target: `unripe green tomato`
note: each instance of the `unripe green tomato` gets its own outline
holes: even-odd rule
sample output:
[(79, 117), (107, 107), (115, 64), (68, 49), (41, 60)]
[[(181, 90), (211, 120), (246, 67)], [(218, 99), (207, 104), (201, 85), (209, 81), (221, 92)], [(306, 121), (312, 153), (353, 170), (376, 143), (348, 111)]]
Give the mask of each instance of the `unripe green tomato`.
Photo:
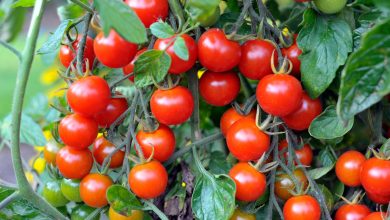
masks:
[(51, 180), (53, 181), (46, 182), (42, 193), (43, 196), (52, 206), (57, 207), (65, 206), (69, 201), (62, 193), (60, 187), (60, 181), (56, 180)]
[[(95, 209), (95, 208), (90, 207), (86, 205), (81, 205), (73, 210), (71, 216), (71, 220), (85, 220), (87, 216), (91, 214)], [(93, 220), (99, 220), (100, 218), (100, 213), (93, 218)]]
[(204, 27), (208, 27), (214, 25), (218, 20), (220, 16), (220, 11), (218, 2), (214, 2), (217, 0), (210, 0), (210, 2), (203, 2), (196, 0), (188, 0), (186, 3), (185, 9), (191, 18), (194, 23), (198, 23), (202, 26)]
[(74, 179), (68, 179), (64, 178), (61, 182), (61, 189), (62, 193), (68, 200), (76, 202), (81, 202), (82, 200), (80, 194), (80, 180)]
[(347, 0), (314, 0), (314, 2), (317, 8), (323, 13), (328, 14), (332, 14), (340, 12), (345, 6), (347, 2)]
[(220, 9), (218, 6), (212, 13), (203, 15), (198, 18), (197, 22), (199, 22), (202, 27), (209, 27), (215, 24), (218, 20), (220, 16)]

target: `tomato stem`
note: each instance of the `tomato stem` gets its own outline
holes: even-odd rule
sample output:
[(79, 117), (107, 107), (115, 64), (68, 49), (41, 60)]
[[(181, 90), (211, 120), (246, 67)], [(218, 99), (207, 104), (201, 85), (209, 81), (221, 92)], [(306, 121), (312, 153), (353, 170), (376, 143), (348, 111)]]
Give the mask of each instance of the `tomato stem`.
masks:
[(185, 21), (182, 7), (181, 3), (177, 0), (168, 0), (169, 4), (171, 10), (173, 15), (177, 18), (178, 22), (178, 32), (180, 32), (183, 26), (184, 22)]
[[(82, 73), (83, 71), (83, 60), (85, 47), (88, 34), (89, 27), (92, 17), (92, 13), (88, 12), (87, 12), (84, 17), (84, 28), (80, 42), (78, 43), (77, 60), (77, 69), (79, 73)], [(89, 71), (89, 67), (85, 70), (88, 72)]]
[(0, 44), (11, 52), (17, 57), (20, 62), (22, 58), (22, 57), (21, 53), (18, 50), (8, 43), (2, 40), (0, 40)]
[(14, 192), (10, 195), (0, 202), (0, 210), (1, 210), (5, 207), (10, 203), (19, 198), (20, 196), (19, 192), (17, 191)]

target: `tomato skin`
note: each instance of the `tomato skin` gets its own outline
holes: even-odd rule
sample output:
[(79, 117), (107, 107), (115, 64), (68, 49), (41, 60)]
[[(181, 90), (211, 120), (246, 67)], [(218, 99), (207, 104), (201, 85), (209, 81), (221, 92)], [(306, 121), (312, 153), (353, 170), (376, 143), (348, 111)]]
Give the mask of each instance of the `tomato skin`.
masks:
[(311, 196), (307, 195), (302, 195), (300, 196), (295, 196), (288, 199), (284, 206), (283, 211), (284, 216), (285, 220), (320, 220), (321, 215), (321, 211), (320, 206), (316, 200), (316, 199)]
[(60, 187), (60, 182), (57, 180), (53, 180), (46, 182), (43, 189), (42, 194), (46, 201), (48, 201), (52, 206), (57, 207), (65, 206), (69, 201), (62, 193)]
[(160, 124), (157, 130), (152, 132), (148, 132), (141, 130), (137, 133), (136, 138), (146, 158), (150, 157), (152, 153), (154, 147), (154, 152), (153, 159), (154, 159), (160, 162), (163, 162), (169, 159), (173, 153), (175, 149), (176, 143), (175, 137), (173, 131), (167, 126), (163, 124)]
[(298, 58), (302, 53), (302, 51), (298, 46), (296, 42), (296, 37), (294, 37), (294, 41), (292, 45), (290, 47), (286, 48), (282, 48), (281, 53), (282, 51), (283, 56), (287, 56), (287, 57), (292, 63), (293, 67), (291, 73), (292, 75), (296, 76), (300, 76), (300, 69), (301, 63), (299, 59)]
[[(111, 152), (115, 151), (116, 147), (115, 145), (102, 136), (102, 137), (97, 138), (94, 143), (92, 151), (95, 159), (98, 164), (102, 165), (106, 157), (111, 154)], [(121, 150), (119, 150), (115, 153), (114, 153), (111, 159), (109, 167), (112, 168), (117, 168), (121, 166), (122, 166), (123, 160), (124, 160), (125, 152)]]
[(359, 204), (346, 204), (342, 206), (336, 211), (335, 218), (335, 220), (362, 220), (371, 213), (370, 209), (365, 205)]
[(363, 163), (361, 170), (360, 177), (361, 183), (364, 189), (368, 192), (372, 194), (380, 195), (383, 197), (390, 197), (390, 187), (382, 187), (390, 182), (390, 161), (380, 159), (376, 158), (370, 158)]
[[(258, 80), (262, 79), (266, 75), (268, 75), (273, 73), (271, 66), (272, 53), (276, 50), (274, 44), (267, 40), (262, 40), (256, 39), (254, 40), (249, 40), (241, 46), (241, 59), (239, 65), (240, 72), (246, 77), (253, 80)], [(274, 58), (274, 63), (277, 64), (278, 57), (275, 51)]]
[[(86, 205), (82, 205), (72, 211), (71, 218), (71, 220), (84, 220), (96, 209), (91, 207), (90, 207)], [(92, 219), (94, 220), (99, 220), (100, 218), (100, 214), (99, 214)]]
[(136, 44), (129, 42), (122, 38), (119, 34), (112, 30), (106, 38), (103, 32), (100, 32), (96, 37), (94, 43), (94, 51), (98, 60), (104, 65), (111, 68), (120, 68), (125, 66), (132, 61), (135, 56), (137, 52), (138, 47)]
[(372, 193), (368, 191), (366, 191), (366, 194), (369, 199), (375, 203), (380, 204), (387, 205), (390, 201), (390, 195), (384, 195)]
[[(132, 73), (133, 73), (135, 63), (139, 56), (146, 51), (147, 51), (147, 48), (142, 48), (144, 49), (139, 50), (136, 54), (132, 61), (128, 64), (122, 68), (123, 73), (124, 75), (128, 75)], [(128, 78), (131, 82), (134, 82), (135, 77), (134, 74), (132, 74), (134, 75)]]
[(56, 143), (49, 141), (45, 147), (43, 152), (44, 158), (46, 161), (46, 162), (55, 166), (56, 164), (56, 156), (59, 150), (59, 148)]
[(97, 136), (98, 132), (98, 127), (97, 123), (93, 120), (76, 113), (69, 115), (62, 119), (58, 127), (59, 135), (62, 141), (67, 145), (73, 148), (78, 149), (85, 149), (89, 147), (93, 142)]
[[(277, 174), (276, 178), (275, 187), (275, 194), (280, 198), (283, 200), (287, 200), (293, 196), (290, 192), (297, 188), (299, 189), (301, 186), (296, 187), (293, 181), (289, 175), (285, 173), (279, 173), (281, 174)], [(303, 189), (306, 189), (308, 185), (308, 180), (306, 176), (302, 170), (300, 169), (294, 169), (293, 174), (299, 183), (303, 185)]]
[(241, 51), (239, 43), (227, 39), (226, 36), (222, 30), (214, 28), (212, 28), (203, 33), (198, 42), (198, 52), (199, 60), (202, 66), (213, 72), (224, 72), (228, 71), (232, 69), (239, 64), (241, 56)]
[(174, 44), (171, 44), (167, 49), (167, 47), (172, 41), (176, 36), (170, 37), (172, 38), (161, 39), (157, 39), (154, 45), (154, 49), (159, 50), (166, 50), (166, 52), (171, 58), (171, 65), (168, 72), (172, 74), (180, 74), (185, 72), (191, 69), (194, 65), (197, 59), (197, 46), (195, 40), (187, 34), (182, 34), (181, 36), (184, 40), (188, 50), (189, 55), (189, 59), (188, 60), (184, 60), (177, 56), (174, 50)]
[(167, 18), (169, 9), (168, 1), (166, 0), (125, 0), (125, 3), (131, 7), (137, 15), (146, 28), (149, 28), (151, 24), (158, 21), (160, 19), (164, 20)]
[[(75, 51), (74, 53), (68, 45), (63, 45), (60, 47), (60, 51), (59, 56), (60, 61), (64, 67), (68, 68), (77, 54), (79, 43), (81, 40), (82, 36), (80, 36), (72, 43), (72, 47), (73, 47)], [(85, 46), (83, 57), (83, 71), (85, 71), (87, 61), (88, 63), (89, 69), (92, 70), (93, 65), (95, 57), (94, 48), (93, 49), (94, 41), (91, 37), (87, 36)], [(76, 62), (75, 60), (74, 67), (76, 67), (77, 60)]]
[(238, 208), (236, 208), (233, 214), (230, 218), (229, 220), (256, 220), (256, 216), (253, 214), (247, 213), (243, 211), (242, 211)]
[(262, 109), (266, 112), (275, 116), (281, 117), (286, 116), (292, 113), (297, 110), (300, 106), (302, 101), (303, 91), (302, 87), (300, 83), (295, 77), (285, 74), (271, 74), (273, 75), (268, 75), (262, 78), (259, 83), (256, 90), (256, 96), (259, 104)]
[(256, 111), (254, 110), (250, 111), (248, 115), (242, 115), (237, 112), (234, 108), (229, 108), (222, 116), (220, 120), (220, 128), (223, 135), (226, 136), (226, 134), (231, 125), (232, 125), (237, 121), (243, 118), (252, 118), (254, 121), (256, 116)]
[(338, 178), (342, 183), (348, 186), (352, 187), (356, 187), (361, 185), (360, 176), (361, 169), (363, 164), (366, 160), (365, 156), (361, 153), (357, 151), (351, 150), (343, 153), (338, 159), (336, 163), (336, 167), (335, 171)]
[(109, 176), (104, 175), (96, 173), (91, 173), (93, 174), (89, 174), (83, 178), (80, 184), (80, 195), (84, 203), (91, 207), (98, 208), (106, 206), (108, 202), (106, 198), (106, 192), (109, 187), (113, 184), (113, 182)]
[(238, 76), (235, 72), (226, 72), (220, 73), (216, 72), (206, 71), (200, 79), (199, 84), (199, 93), (208, 104), (216, 106), (224, 106), (232, 102), (236, 98), (240, 91), (240, 80)]
[[(309, 166), (311, 165), (313, 158), (313, 152), (309, 144), (304, 144), (304, 145), (301, 149), (295, 150), (295, 152), (297, 159), (303, 164), (301, 165)], [(278, 147), (279, 151), (286, 151), (283, 153), (283, 157), (287, 160), (289, 156), (288, 149), (288, 143), (286, 139), (285, 139), (280, 142)], [(294, 163), (297, 165), (297, 164), (295, 161)]]
[(82, 200), (80, 196), (80, 180), (74, 179), (67, 179), (65, 178), (61, 180), (61, 191), (65, 198), (66, 198), (70, 201), (79, 202), (83, 201)]
[(58, 153), (56, 158), (57, 166), (60, 172), (65, 178), (72, 179), (80, 179), (87, 175), (90, 171), (92, 167), (93, 163), (93, 159), (92, 154), (89, 149), (81, 150), (77, 150), (68, 146), (64, 146)]
[(130, 171), (128, 178), (129, 185), (132, 192), (139, 197), (143, 199), (152, 199), (157, 197), (164, 193), (166, 189), (168, 182), (168, 174), (164, 166), (159, 162), (154, 160), (147, 163), (135, 165)]
[(186, 88), (182, 86), (178, 86), (168, 90), (161, 90), (159, 89), (154, 92), (150, 100), (150, 105), (151, 111), (157, 120), (161, 123), (167, 125), (175, 125), (183, 123), (189, 119), (192, 114), (194, 107), (194, 100), (192, 95), (190, 91)]
[(265, 192), (266, 188), (266, 179), (265, 175), (257, 170), (249, 164), (245, 162), (239, 162), (231, 168), (229, 172), (229, 176), (235, 181), (236, 185), (236, 199), (242, 201), (248, 202), (255, 201)]
[(80, 79), (73, 83), (69, 88), (67, 92), (67, 99), (70, 106), (75, 112), (86, 116), (91, 117), (100, 112), (104, 110), (110, 101), (111, 95), (110, 89), (108, 84), (103, 78), (96, 76), (89, 76)]
[(372, 213), (366, 216), (363, 220), (385, 220), (386, 213), (382, 212), (372, 212)]
[(142, 220), (144, 216), (144, 215), (143, 211), (138, 210), (134, 210), (130, 211), (133, 213), (129, 216), (126, 216), (121, 214), (117, 212), (111, 207), (110, 207), (108, 215), (109, 219), (110, 220)]
[(254, 119), (250, 118), (243, 118), (232, 125), (228, 130), (226, 136), (226, 140), (229, 150), (235, 157), (241, 161), (247, 161), (256, 160), (260, 158), (269, 148), (270, 140), (269, 136), (262, 131), (257, 127)]
[(115, 120), (125, 112), (128, 108), (128, 104), (126, 99), (124, 98), (111, 98), (108, 104), (104, 110), (95, 115), (94, 119), (98, 124), (101, 127), (105, 128), (109, 128)]
[(322, 13), (329, 14), (334, 14), (340, 12), (345, 6), (347, 2), (347, 0), (314, 0), (314, 3), (318, 10), (319, 9)]

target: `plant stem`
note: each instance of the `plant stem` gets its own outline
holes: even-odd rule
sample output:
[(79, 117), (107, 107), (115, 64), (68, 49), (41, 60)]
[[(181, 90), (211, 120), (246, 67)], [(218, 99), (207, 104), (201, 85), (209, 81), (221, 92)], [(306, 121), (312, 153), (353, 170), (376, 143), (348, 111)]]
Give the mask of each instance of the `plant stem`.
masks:
[(8, 43), (2, 40), (0, 40), (0, 44), (2, 45), (11, 52), (15, 55), (16, 55), (19, 60), (20, 62), (22, 58), (22, 57), (20, 52), (18, 50)]
[(0, 202), (0, 210), (1, 210), (8, 205), (8, 204), (12, 202), (20, 196), (19, 192), (17, 191), (14, 192), (3, 200), (3, 201)]
[[(88, 34), (89, 26), (90, 23), (92, 18), (92, 13), (87, 12), (85, 16), (84, 17), (84, 30), (82, 34), (82, 38), (80, 42), (79, 43), (77, 51), (77, 69), (79, 73), (83, 73), (83, 67), (82, 69), (83, 64), (83, 60), (85, 47)], [(88, 65), (92, 65), (94, 64), (90, 64)], [(86, 71), (88, 71), (87, 69)]]
[(70, 1), (76, 4), (86, 10), (90, 13), (93, 14), (94, 12), (92, 8), (82, 2), (78, 0), (72, 0)]
[(141, 200), (147, 205), (148, 209), (149, 209), (155, 213), (161, 220), (168, 220), (168, 217), (157, 207), (151, 202), (147, 200)]
[(181, 32), (182, 26), (183, 28), (184, 21), (184, 17), (183, 10), (181, 4), (178, 0), (167, 0), (169, 1), (169, 5), (172, 12), (176, 17), (178, 21), (178, 32)]

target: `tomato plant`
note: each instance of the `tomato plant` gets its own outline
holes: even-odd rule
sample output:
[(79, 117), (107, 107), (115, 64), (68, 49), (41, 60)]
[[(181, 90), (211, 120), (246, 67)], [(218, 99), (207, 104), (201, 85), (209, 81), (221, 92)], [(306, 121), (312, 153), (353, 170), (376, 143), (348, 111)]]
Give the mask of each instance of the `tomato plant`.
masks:
[(109, 177), (105, 175), (95, 173), (91, 173), (84, 177), (80, 183), (80, 195), (83, 202), (89, 206), (92, 207), (96, 208), (103, 207), (108, 204), (106, 197), (106, 191), (113, 183), (110, 177)]
[(79, 202), (83, 201), (82, 200), (80, 196), (80, 180), (74, 179), (67, 179), (65, 178), (61, 180), (61, 191), (64, 197), (68, 199), (70, 201)]
[[(301, 163), (302, 165), (309, 166), (311, 165), (313, 158), (313, 152), (309, 144), (304, 144), (302, 148), (294, 150), (295, 154), (297, 158)], [(279, 151), (284, 151), (283, 154), (285, 160), (288, 161), (289, 156), (288, 147), (288, 143), (286, 139), (285, 139), (280, 142), (278, 147), (279, 149)]]
[[(137, 52), (135, 56), (132, 61), (122, 68), (124, 75), (128, 75), (134, 72), (134, 66), (135, 62), (140, 55), (148, 49), (146, 48), (144, 48), (138, 51)], [(134, 82), (134, 75), (132, 76), (130, 76), (129, 79), (130, 81)]]
[[(78, 47), (81, 37), (79, 37), (73, 41), (71, 45), (72, 45), (74, 52), (72, 50), (69, 45), (65, 45), (61, 46), (59, 56), (60, 61), (64, 67), (68, 68), (76, 57), (76, 52), (78, 51)], [(93, 49), (94, 41), (91, 37), (87, 36), (86, 43), (85, 43), (83, 68), (85, 69), (87, 64), (87, 62), (90, 69), (94, 68), (93, 67), (93, 63), (95, 58), (94, 50)]]
[(346, 204), (342, 206), (336, 211), (335, 218), (335, 220), (340, 220), (359, 219), (363, 219), (371, 213), (370, 209), (367, 206), (359, 204)]
[(284, 200), (287, 200), (293, 196), (292, 192), (294, 192), (294, 190), (305, 189), (306, 189), (308, 185), (308, 181), (306, 176), (301, 169), (297, 169), (293, 171), (294, 178), (296, 178), (298, 184), (301, 184), (297, 186), (296, 186), (292, 179), (289, 175), (285, 173), (281, 173), (276, 176), (275, 189), (275, 194), (280, 198)]
[(100, 125), (98, 126), (104, 127), (106, 128), (111, 126), (116, 120), (120, 116), (128, 109), (128, 104), (125, 98), (111, 98), (105, 109), (98, 113), (94, 116), (94, 120)]
[(110, 220), (142, 220), (144, 216), (143, 212), (139, 210), (132, 210), (132, 214), (128, 216), (123, 215), (117, 212), (111, 207), (110, 207), (109, 211), (108, 216)]
[(307, 195), (303, 195), (301, 196), (295, 196), (288, 199), (283, 208), (283, 212), (285, 220), (299, 219), (306, 220), (319, 220), (321, 216), (321, 211), (320, 207), (318, 203), (312, 196)]
[(248, 115), (242, 115), (239, 113), (233, 108), (230, 108), (226, 111), (225, 111), (221, 117), (220, 122), (220, 128), (223, 134), (226, 135), (227, 132), (230, 127), (231, 126), (237, 121), (243, 118), (250, 118), (255, 119), (256, 113), (254, 110), (250, 111)]
[(77, 150), (69, 146), (65, 146), (57, 153), (56, 160), (57, 166), (60, 172), (65, 178), (76, 179), (80, 179), (87, 175), (90, 171), (92, 167), (93, 163), (93, 159), (92, 154), (89, 149)]
[(60, 187), (60, 182), (56, 180), (54, 180), (52, 181), (46, 182), (45, 186), (44, 186), (42, 194), (44, 197), (49, 203), (55, 207), (59, 207), (64, 206), (70, 201), (62, 194)]
[(363, 154), (357, 151), (347, 151), (341, 155), (337, 161), (335, 171), (338, 178), (338, 179), (346, 185), (353, 187), (359, 186), (361, 184), (360, 175), (361, 170), (364, 163), (366, 159)]
[(386, 200), (390, 199), (390, 189), (382, 186), (390, 180), (390, 161), (385, 160), (377, 158), (370, 158), (363, 163), (361, 168), (360, 175), (360, 180), (363, 187), (366, 191), (369, 196), (373, 200), (377, 200), (382, 202), (379, 203), (387, 203)]
[(147, 28), (149, 28), (151, 24), (155, 22), (159, 19), (160, 19), (164, 20), (168, 15), (169, 6), (167, 0), (125, 0), (126, 4), (130, 6), (138, 16), (139, 18), (145, 26)]
[(104, 160), (111, 154), (114, 154), (111, 156), (109, 168), (117, 168), (121, 166), (123, 162), (125, 156), (125, 152), (121, 150), (116, 150), (116, 146), (105, 138), (104, 137), (100, 137), (95, 140), (92, 151), (94, 159), (95, 159), (98, 164), (103, 165)]

